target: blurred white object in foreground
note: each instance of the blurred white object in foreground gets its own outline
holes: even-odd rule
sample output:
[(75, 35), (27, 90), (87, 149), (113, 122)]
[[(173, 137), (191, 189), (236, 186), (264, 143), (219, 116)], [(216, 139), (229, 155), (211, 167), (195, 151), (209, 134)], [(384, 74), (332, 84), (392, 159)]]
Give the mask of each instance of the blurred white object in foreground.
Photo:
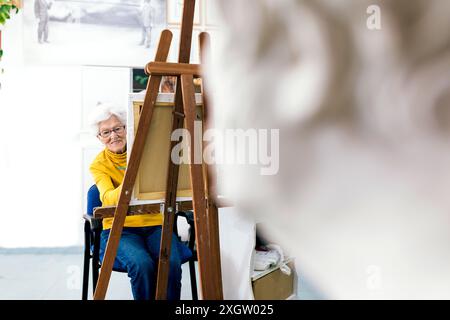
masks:
[[(450, 18), (450, 2), (446, 0), (397, 0), (393, 1), (333, 0), (314, 1), (286, 0), (222, 0), (221, 4), (225, 27), (220, 41), (214, 37), (216, 49), (209, 71), (212, 99), (219, 128), (243, 128), (280, 129), (279, 173), (264, 177), (254, 165), (221, 166), (223, 191), (233, 196), (241, 211), (268, 223), (272, 238), (296, 258), (301, 267), (300, 276), (306, 275), (328, 298), (395, 298), (450, 298)], [(371, 4), (380, 7), (381, 30), (370, 30), (367, 23), (372, 17)]]

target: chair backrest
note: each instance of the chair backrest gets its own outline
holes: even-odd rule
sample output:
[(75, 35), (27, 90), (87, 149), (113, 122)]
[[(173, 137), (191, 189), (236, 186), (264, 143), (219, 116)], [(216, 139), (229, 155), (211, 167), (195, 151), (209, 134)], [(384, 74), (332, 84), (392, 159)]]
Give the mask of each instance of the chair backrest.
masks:
[(94, 183), (89, 189), (87, 195), (87, 214), (91, 216), (93, 216), (93, 214), (94, 208), (103, 206), (102, 205), (102, 201), (101, 203), (99, 191), (96, 185)]

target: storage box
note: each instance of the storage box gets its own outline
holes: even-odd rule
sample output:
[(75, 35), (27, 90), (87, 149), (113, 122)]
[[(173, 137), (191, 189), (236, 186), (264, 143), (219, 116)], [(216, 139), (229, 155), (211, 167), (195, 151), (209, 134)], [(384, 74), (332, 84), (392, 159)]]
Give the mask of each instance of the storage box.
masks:
[(291, 273), (289, 276), (285, 274), (277, 267), (272, 268), (264, 271), (255, 273), (252, 278), (252, 286), (255, 300), (284, 300), (292, 297), (296, 295), (296, 288), (297, 282), (295, 268), (293, 261), (292, 260), (287, 263), (291, 269)]

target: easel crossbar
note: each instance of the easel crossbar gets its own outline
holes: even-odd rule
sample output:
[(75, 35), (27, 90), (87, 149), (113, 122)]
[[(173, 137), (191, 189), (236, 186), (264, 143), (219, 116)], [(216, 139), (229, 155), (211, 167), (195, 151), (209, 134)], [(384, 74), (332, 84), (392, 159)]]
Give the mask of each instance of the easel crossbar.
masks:
[[(127, 216), (139, 215), (160, 213), (161, 209), (161, 204), (157, 203), (153, 204), (130, 205), (128, 209)], [(94, 210), (94, 218), (99, 219), (114, 217), (116, 206), (108, 206), (106, 207), (99, 207)], [(188, 211), (193, 209), (192, 201), (184, 201), (180, 202), (177, 202), (178, 206), (177, 207), (179, 211)]]
[(145, 71), (147, 75), (173, 76), (179, 76), (183, 74), (189, 74), (200, 77), (201, 73), (201, 66), (197, 64), (175, 63), (151, 62), (146, 65)]

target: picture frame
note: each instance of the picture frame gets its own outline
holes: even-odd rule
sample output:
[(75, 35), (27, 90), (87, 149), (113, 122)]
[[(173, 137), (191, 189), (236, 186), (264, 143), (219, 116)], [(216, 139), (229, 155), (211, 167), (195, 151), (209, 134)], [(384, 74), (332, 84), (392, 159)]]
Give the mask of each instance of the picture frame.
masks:
[[(167, 21), (169, 25), (181, 25), (182, 16), (183, 10), (183, 6), (184, 0), (167, 0)], [(194, 21), (194, 25), (200, 25), (201, 23), (201, 9), (202, 1), (196, 1), (195, 6)]]
[(205, 12), (205, 25), (208, 27), (218, 27), (220, 23), (219, 24), (218, 5), (218, 1), (216, 0), (206, 0), (205, 2), (204, 0)]
[[(102, 0), (38, 0), (52, 5), (47, 9), (42, 9), (42, 13), (36, 13), (40, 10), (35, 10), (35, 0), (23, 0), (23, 15), (24, 59), (27, 64), (95, 65), (104, 66), (137, 67), (142, 68), (153, 58), (161, 31), (167, 27), (166, 0), (151, 0), (148, 6), (144, 6), (145, 0), (112, 0), (106, 2)], [(144, 17), (150, 15), (149, 22), (144, 22)], [(45, 15), (49, 16), (45, 23)], [(146, 30), (143, 25), (148, 25)]]

